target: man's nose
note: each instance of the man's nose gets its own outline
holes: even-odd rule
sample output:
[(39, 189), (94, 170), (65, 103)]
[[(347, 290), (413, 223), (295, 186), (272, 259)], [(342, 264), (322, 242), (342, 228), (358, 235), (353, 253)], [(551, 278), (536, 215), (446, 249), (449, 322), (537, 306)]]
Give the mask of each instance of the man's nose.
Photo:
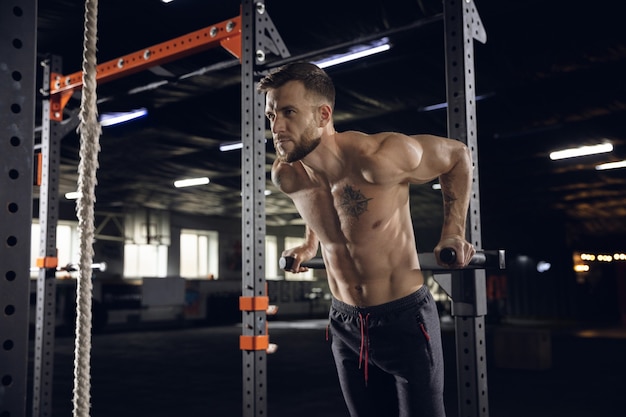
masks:
[(271, 130), (274, 134), (282, 132), (284, 129), (284, 125), (283, 120), (276, 116), (271, 125)]

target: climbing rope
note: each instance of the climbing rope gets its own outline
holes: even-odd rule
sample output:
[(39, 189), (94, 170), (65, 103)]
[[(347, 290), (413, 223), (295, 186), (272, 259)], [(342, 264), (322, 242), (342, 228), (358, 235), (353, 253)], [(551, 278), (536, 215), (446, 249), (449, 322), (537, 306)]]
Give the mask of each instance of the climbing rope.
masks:
[(76, 207), (80, 245), (79, 274), (77, 281), (77, 304), (74, 371), (73, 417), (88, 417), (90, 410), (90, 371), (92, 316), (92, 274), (94, 227), (94, 214), (96, 175), (98, 165), (99, 139), (101, 132), (101, 127), (97, 119), (96, 70), (97, 12), (98, 0), (85, 0), (85, 17), (82, 70), (83, 74), (83, 90), (79, 115), (80, 149), (80, 160), (78, 168), (78, 187), (79, 197)]

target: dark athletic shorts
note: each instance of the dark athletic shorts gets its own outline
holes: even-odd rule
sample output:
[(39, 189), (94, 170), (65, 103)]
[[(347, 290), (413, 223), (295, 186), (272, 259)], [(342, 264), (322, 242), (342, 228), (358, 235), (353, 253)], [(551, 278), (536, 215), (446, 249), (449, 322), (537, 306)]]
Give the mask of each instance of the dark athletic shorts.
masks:
[(336, 299), (332, 300), (329, 329), (332, 340), (332, 349), (344, 398), (352, 417), (445, 417), (443, 400), (444, 370), (439, 317), (435, 303), (427, 287), (423, 286), (413, 294), (382, 305), (362, 308), (349, 305)]

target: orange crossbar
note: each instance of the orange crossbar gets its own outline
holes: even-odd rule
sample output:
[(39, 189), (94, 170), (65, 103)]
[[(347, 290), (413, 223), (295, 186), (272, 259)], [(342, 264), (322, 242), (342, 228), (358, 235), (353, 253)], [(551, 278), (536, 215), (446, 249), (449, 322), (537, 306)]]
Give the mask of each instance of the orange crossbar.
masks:
[[(99, 84), (180, 58), (218, 46), (221, 46), (237, 58), (241, 58), (241, 15), (190, 33), (123, 56), (103, 63), (96, 67), (96, 79)], [(51, 118), (58, 121), (62, 119), (62, 111), (73, 92), (83, 87), (83, 72), (79, 71), (68, 75), (51, 73), (50, 94), (54, 104), (51, 109)]]
[(240, 296), (239, 301), (239, 307), (241, 311), (266, 311), (269, 306), (269, 297), (265, 296), (258, 296), (254, 297)]

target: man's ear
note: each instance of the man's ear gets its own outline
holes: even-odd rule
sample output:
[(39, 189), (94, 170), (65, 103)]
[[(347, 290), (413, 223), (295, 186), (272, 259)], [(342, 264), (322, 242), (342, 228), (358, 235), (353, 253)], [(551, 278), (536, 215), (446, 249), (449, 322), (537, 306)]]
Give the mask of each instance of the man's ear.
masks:
[(332, 118), (332, 109), (330, 105), (326, 104), (321, 104), (318, 109), (320, 116), (319, 127), (324, 127), (329, 123), (331, 122)]

